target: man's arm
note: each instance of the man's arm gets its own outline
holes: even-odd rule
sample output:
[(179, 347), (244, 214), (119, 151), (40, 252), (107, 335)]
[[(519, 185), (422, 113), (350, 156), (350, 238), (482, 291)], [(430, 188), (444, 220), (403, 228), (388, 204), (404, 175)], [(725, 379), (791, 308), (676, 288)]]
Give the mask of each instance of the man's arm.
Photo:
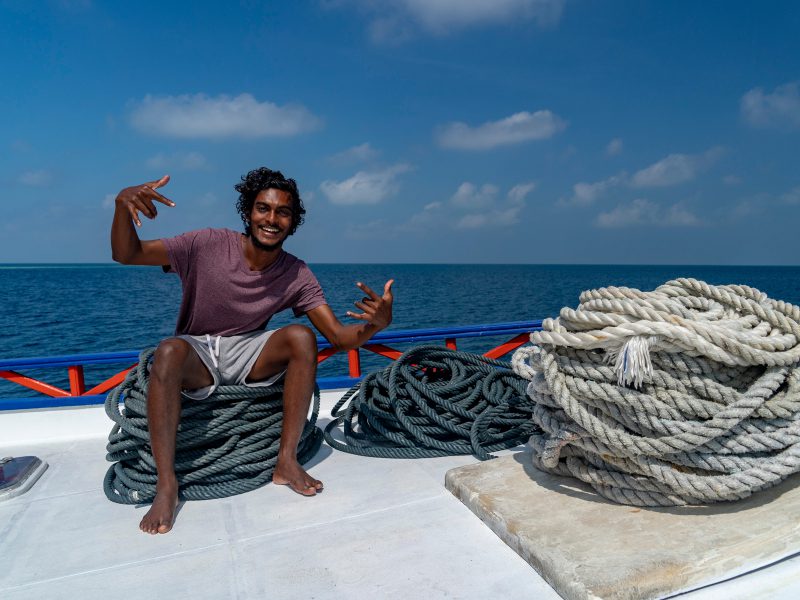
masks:
[(360, 314), (348, 311), (346, 315), (364, 322), (358, 324), (344, 325), (337, 319), (329, 305), (325, 304), (311, 310), (306, 313), (312, 323), (331, 344), (336, 351), (354, 349), (364, 344), (376, 333), (388, 327), (392, 319), (392, 311), (393, 295), (391, 290), (394, 280), (389, 280), (384, 287), (384, 292), (381, 297), (362, 282), (355, 284), (366, 294), (361, 301), (355, 302), (355, 306), (361, 310)]
[(117, 262), (130, 265), (147, 265), (158, 266), (170, 264), (166, 248), (162, 240), (140, 240), (134, 225), (141, 226), (140, 213), (153, 220), (158, 215), (154, 202), (155, 200), (173, 208), (176, 204), (155, 190), (169, 183), (169, 176), (164, 176), (159, 180), (123, 189), (118, 195), (115, 201), (115, 211), (111, 229), (111, 238), (112, 258)]

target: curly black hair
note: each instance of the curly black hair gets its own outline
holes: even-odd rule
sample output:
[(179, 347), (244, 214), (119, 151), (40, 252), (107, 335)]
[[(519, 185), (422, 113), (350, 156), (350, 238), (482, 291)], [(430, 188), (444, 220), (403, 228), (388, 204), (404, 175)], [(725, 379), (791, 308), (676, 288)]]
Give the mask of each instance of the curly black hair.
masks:
[(256, 197), (262, 190), (271, 189), (276, 189), (284, 191), (290, 195), (292, 202), (292, 225), (288, 235), (293, 234), (304, 221), (305, 209), (294, 179), (284, 177), (280, 171), (274, 171), (265, 167), (252, 170), (242, 177), (240, 182), (233, 187), (240, 194), (236, 206), (245, 227), (245, 234), (250, 235), (250, 217)]

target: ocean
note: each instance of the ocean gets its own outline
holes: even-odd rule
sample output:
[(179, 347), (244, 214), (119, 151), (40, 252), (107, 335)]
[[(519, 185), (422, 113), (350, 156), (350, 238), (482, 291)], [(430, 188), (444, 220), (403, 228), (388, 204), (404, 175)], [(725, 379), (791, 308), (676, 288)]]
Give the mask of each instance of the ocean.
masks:
[[(612, 285), (650, 290), (676, 277), (692, 277), (714, 284), (736, 283), (753, 286), (777, 299), (800, 305), (800, 267), (750, 266), (606, 265), (454, 265), (420, 264), (310, 264), (325, 290), (328, 302), (343, 322), (354, 322), (343, 316), (362, 295), (354, 283), (361, 280), (380, 293), (386, 280), (394, 277), (394, 329), (504, 322), (556, 316), (562, 306), (577, 307), (580, 291)], [(154, 267), (134, 267), (111, 264), (0, 265), (0, 331), (3, 337), (0, 359), (133, 350), (150, 346), (173, 333), (180, 299), (179, 278)], [(333, 358), (321, 365), (320, 375), (345, 375), (344, 358)], [(22, 388), (0, 380), (0, 397), (29, 395)], [(290, 310), (274, 317), (270, 327), (308, 320), (294, 318)], [(364, 370), (383, 366), (382, 358), (365, 356)], [(56, 385), (63, 385), (64, 375), (52, 371), (42, 377)], [(478, 341), (465, 345), (464, 349), (478, 351)], [(93, 374), (101, 378), (108, 369)]]

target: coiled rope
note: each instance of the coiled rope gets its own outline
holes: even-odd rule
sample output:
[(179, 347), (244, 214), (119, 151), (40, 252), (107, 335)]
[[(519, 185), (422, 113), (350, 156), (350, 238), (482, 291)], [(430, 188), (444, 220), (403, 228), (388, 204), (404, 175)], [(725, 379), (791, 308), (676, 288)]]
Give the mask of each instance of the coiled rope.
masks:
[[(190, 500), (220, 498), (250, 491), (271, 481), (277, 459), (282, 421), (282, 385), (269, 387), (221, 386), (206, 400), (183, 403), (177, 437), (175, 468), (181, 499)], [(104, 492), (111, 501), (124, 504), (147, 503), (155, 498), (156, 470), (149, 443), (146, 404), (148, 381), (147, 366), (154, 352), (154, 347), (140, 353), (139, 362), (122, 383), (109, 394), (105, 403), (105, 411), (115, 424), (109, 436), (107, 460), (114, 462), (104, 477)], [(307, 462), (319, 449), (322, 439), (321, 431), (315, 425), (319, 410), (319, 390), (315, 389), (312, 413), (304, 427), (298, 448), (298, 461)], [(124, 397), (124, 409), (120, 412), (119, 401)]]
[(545, 471), (579, 478), (611, 501), (640, 506), (703, 504), (740, 499), (775, 485), (800, 469), (800, 307), (770, 298), (755, 288), (739, 285), (715, 286), (693, 279), (671, 280), (652, 292), (612, 287), (582, 292), (578, 309), (563, 308), (558, 319), (545, 319), (542, 331), (531, 334), (532, 347), (519, 348), (511, 359), (515, 372), (529, 380), (528, 395), (537, 403), (532, 418), (544, 431), (531, 437), (534, 465)]
[[(426, 345), (412, 348), (383, 370), (371, 373), (346, 393), (333, 409), (334, 420), (326, 426), (324, 435), (327, 443), (336, 449), (357, 455), (387, 458), (417, 458), (464, 454), (472, 454), (482, 460), (492, 458), (489, 453), (521, 444), (537, 429), (530, 418), (535, 404), (525, 394), (527, 381), (515, 374), (508, 364), (471, 353), (455, 351), (439, 346)], [(344, 441), (333, 438), (334, 429)]]

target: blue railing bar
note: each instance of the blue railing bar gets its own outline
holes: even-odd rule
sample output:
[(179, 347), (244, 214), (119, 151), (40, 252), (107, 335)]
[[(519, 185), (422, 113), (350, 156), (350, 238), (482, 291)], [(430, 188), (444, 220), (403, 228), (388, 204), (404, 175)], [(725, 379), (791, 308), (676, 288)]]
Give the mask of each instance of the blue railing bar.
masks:
[(531, 320), (529, 321), (520, 321), (479, 325), (459, 326), (397, 330), (386, 330), (379, 332), (371, 339), (377, 341), (389, 337), (401, 335), (415, 336), (416, 335), (440, 335), (448, 337), (457, 337), (461, 333), (480, 331), (496, 331), (501, 334), (512, 329), (523, 331), (533, 328), (541, 328), (542, 320)]
[[(105, 403), (106, 395), (97, 395), (78, 396), (64, 397), (29, 397), (0, 399), (0, 412), (6, 411), (38, 409), (65, 407), (88, 406), (101, 405)], [(362, 378), (352, 378), (345, 376), (317, 378), (317, 382), (321, 390), (347, 389), (359, 382)]]
[[(517, 334), (540, 329), (542, 320), (534, 320), (482, 325), (400, 330), (387, 330), (378, 333), (370, 339), (370, 343), (403, 343), (451, 338), (483, 337), (493, 335)], [(15, 359), (0, 359), (0, 370), (13, 370), (27, 368), (48, 368), (126, 363), (134, 363), (138, 361), (139, 351), (123, 351), (119, 352), (67, 355), (51, 357), (39, 357)], [(331, 346), (323, 337), (317, 336), (318, 347), (323, 350)]]
[[(441, 340), (445, 338), (456, 338), (461, 339), (465, 338), (510, 335), (540, 330), (542, 321), (521, 322), (497, 324), (493, 326), (481, 326), (442, 328), (418, 329), (414, 330), (382, 331), (371, 338), (368, 343), (405, 343), (432, 340)], [(323, 349), (332, 346), (323, 338), (318, 338), (318, 348)]]
[(126, 363), (134, 363), (138, 361), (139, 351), (125, 351), (121, 352), (88, 354), (65, 355), (52, 357), (38, 357), (15, 359), (0, 359), (0, 370), (13, 370), (23, 368), (47, 368), (66, 367), (80, 365), (94, 365)]
[[(513, 329), (497, 332), (481, 332), (461, 333), (457, 335), (449, 335), (445, 336), (433, 334), (408, 337), (404, 337), (389, 338), (382, 340), (376, 340), (373, 338), (366, 344), (373, 344), (377, 343), (386, 344), (409, 343), (438, 340), (442, 340), (446, 338), (460, 339), (499, 336), (525, 333), (536, 330), (532, 328), (525, 328), (523, 329)], [(325, 345), (329, 348), (329, 343)]]

